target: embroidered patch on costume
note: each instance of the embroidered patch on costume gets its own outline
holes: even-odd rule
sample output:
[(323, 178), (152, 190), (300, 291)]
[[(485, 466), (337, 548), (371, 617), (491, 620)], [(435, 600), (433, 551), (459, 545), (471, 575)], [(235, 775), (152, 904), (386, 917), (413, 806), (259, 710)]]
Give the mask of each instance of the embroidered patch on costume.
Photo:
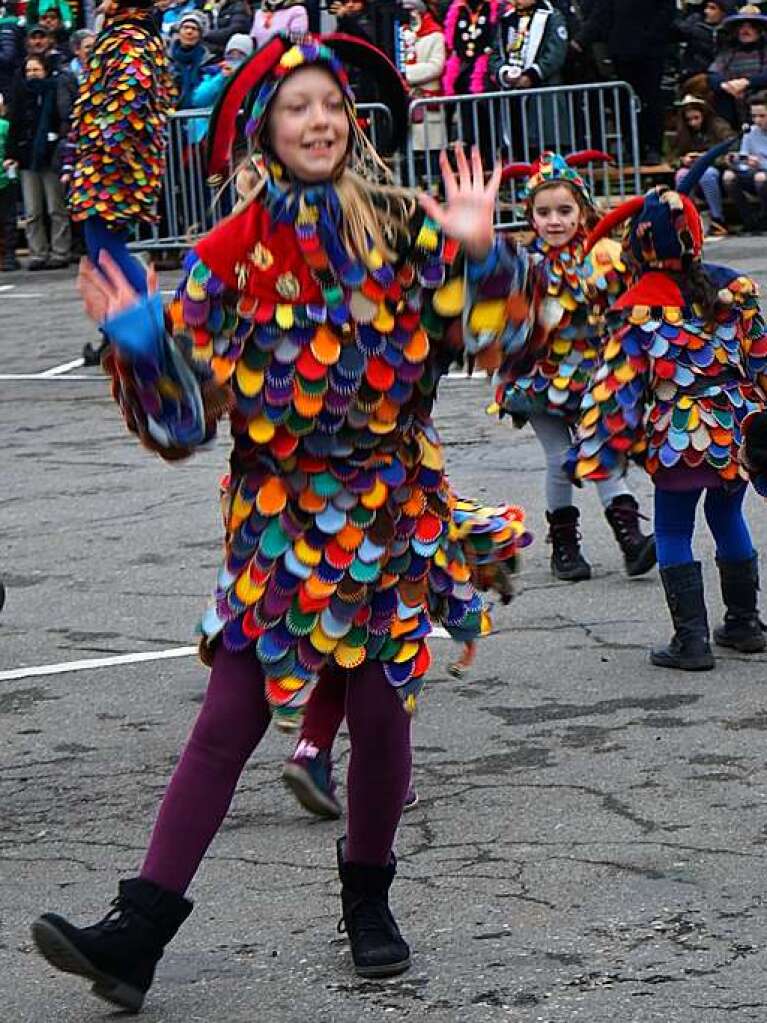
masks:
[(300, 284), (296, 276), (291, 272), (287, 272), (280, 275), (276, 282), (276, 290), (281, 297), (290, 300), (295, 300), (300, 295)]
[(258, 270), (265, 270), (270, 268), (274, 262), (274, 258), (271, 252), (262, 244), (258, 242), (250, 255), (250, 260)]

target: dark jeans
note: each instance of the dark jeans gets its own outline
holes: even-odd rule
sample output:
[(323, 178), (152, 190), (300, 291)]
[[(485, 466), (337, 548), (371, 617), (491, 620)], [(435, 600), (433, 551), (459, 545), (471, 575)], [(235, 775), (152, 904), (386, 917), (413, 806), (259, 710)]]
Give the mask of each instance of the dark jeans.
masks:
[(2, 259), (5, 264), (10, 264), (15, 256), (17, 225), (17, 189), (14, 182), (10, 182), (6, 187), (0, 189), (0, 245), (2, 249)]
[[(623, 61), (613, 57), (617, 78), (628, 82), (637, 94), (641, 104), (641, 110), (639, 114), (639, 125), (640, 147), (643, 156), (650, 150), (660, 150), (663, 126), (663, 112), (661, 88), (663, 65), (663, 56), (659, 54), (642, 61), (634, 60)], [(629, 118), (624, 114), (624, 133), (628, 131)]]

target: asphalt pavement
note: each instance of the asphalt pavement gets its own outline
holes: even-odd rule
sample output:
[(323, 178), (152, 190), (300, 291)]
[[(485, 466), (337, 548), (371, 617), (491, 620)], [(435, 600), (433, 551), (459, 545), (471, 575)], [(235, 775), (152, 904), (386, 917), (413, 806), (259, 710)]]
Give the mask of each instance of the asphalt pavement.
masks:
[[(646, 650), (671, 633), (657, 572), (629, 581), (593, 488), (578, 493), (592, 580), (570, 585), (551, 579), (543, 518), (543, 458), (534, 436), (484, 414), (490, 391), (485, 381), (455, 378), (444, 383), (437, 413), (453, 482), (465, 494), (523, 504), (536, 539), (525, 560), (519, 597), (495, 614), (496, 632), (483, 642), (471, 677), (458, 683), (445, 670), (454, 649), (444, 638), (434, 641), (435, 664), (414, 725), (415, 778), (421, 802), (400, 827), (393, 904), (415, 958), (411, 971), (389, 982), (360, 981), (352, 972), (345, 938), (336, 932), (339, 909), (333, 845), (344, 824), (311, 820), (291, 801), (278, 776), (291, 740), (270, 733), (243, 777), (233, 808), (190, 890), (196, 909), (166, 953), (142, 1017), (150, 1023), (352, 1023), (395, 1019), (429, 1023), (651, 1023), (736, 1023), (767, 1018), (766, 842), (767, 838), (767, 657), (719, 652), (716, 671), (692, 675), (651, 667)], [(0, 575), (8, 590), (0, 628), (0, 1015), (1, 1023), (87, 1023), (116, 1017), (77, 980), (55, 973), (32, 949), (28, 924), (48, 908), (85, 923), (105, 914), (119, 878), (136, 873), (159, 798), (200, 702), (207, 675), (188, 649), (218, 566), (220, 541), (217, 480), (226, 467), (226, 442), (172, 467), (142, 450), (124, 429), (100, 371), (72, 365), (93, 333), (83, 316), (70, 272), (0, 276)], [(767, 283), (765, 241), (717, 241), (708, 259), (739, 265)], [(697, 548), (703, 559), (711, 619), (722, 613), (710, 541), (701, 518)], [(747, 505), (758, 548), (767, 545), (767, 509), (753, 494)], [(629, 479), (646, 513), (651, 514), (651, 486), (635, 469)], [(349, 752), (344, 735), (337, 746), (342, 770)]]

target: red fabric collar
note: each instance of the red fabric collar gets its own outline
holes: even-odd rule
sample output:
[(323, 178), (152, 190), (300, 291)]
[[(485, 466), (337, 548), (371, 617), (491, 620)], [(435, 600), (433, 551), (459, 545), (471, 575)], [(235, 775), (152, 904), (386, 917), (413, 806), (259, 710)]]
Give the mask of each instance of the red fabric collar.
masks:
[(643, 275), (638, 282), (621, 295), (610, 309), (619, 310), (641, 305), (650, 306), (668, 306), (680, 308), (686, 304), (681, 291), (676, 283), (664, 273), (659, 271), (650, 271)]
[(442, 28), (430, 12), (426, 11), (419, 14), (420, 20), (420, 24), (416, 32), (417, 38), (422, 38), (428, 35), (437, 33), (442, 34)]

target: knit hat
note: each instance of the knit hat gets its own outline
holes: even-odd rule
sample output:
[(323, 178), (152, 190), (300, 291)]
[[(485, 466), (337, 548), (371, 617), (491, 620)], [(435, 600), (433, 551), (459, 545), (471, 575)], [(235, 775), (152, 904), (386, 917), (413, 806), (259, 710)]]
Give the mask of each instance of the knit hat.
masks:
[(253, 54), (254, 46), (253, 39), (248, 35), (244, 33), (235, 33), (229, 39), (226, 44), (225, 55), (236, 50), (243, 54), (246, 59)]
[(179, 29), (185, 24), (193, 24), (203, 35), (208, 29), (208, 20), (206, 16), (203, 12), (195, 10), (190, 10), (181, 15), (177, 22), (177, 26)]
[(403, 79), (388, 57), (376, 47), (358, 38), (338, 33), (320, 37), (305, 35), (298, 41), (286, 34), (275, 35), (231, 76), (213, 111), (208, 136), (208, 173), (215, 176), (222, 173), (227, 165), (235, 138), (238, 113), (248, 96), (255, 95), (246, 127), (246, 135), (257, 145), (261, 145), (269, 107), (278, 89), (290, 75), (303, 68), (322, 67), (334, 77), (342, 92), (350, 122), (356, 124), (357, 118), (355, 100), (342, 60), (362, 69), (367, 76), (377, 82), (391, 112), (392, 129), (387, 148), (390, 152), (396, 150), (404, 140), (408, 125), (408, 91)]

